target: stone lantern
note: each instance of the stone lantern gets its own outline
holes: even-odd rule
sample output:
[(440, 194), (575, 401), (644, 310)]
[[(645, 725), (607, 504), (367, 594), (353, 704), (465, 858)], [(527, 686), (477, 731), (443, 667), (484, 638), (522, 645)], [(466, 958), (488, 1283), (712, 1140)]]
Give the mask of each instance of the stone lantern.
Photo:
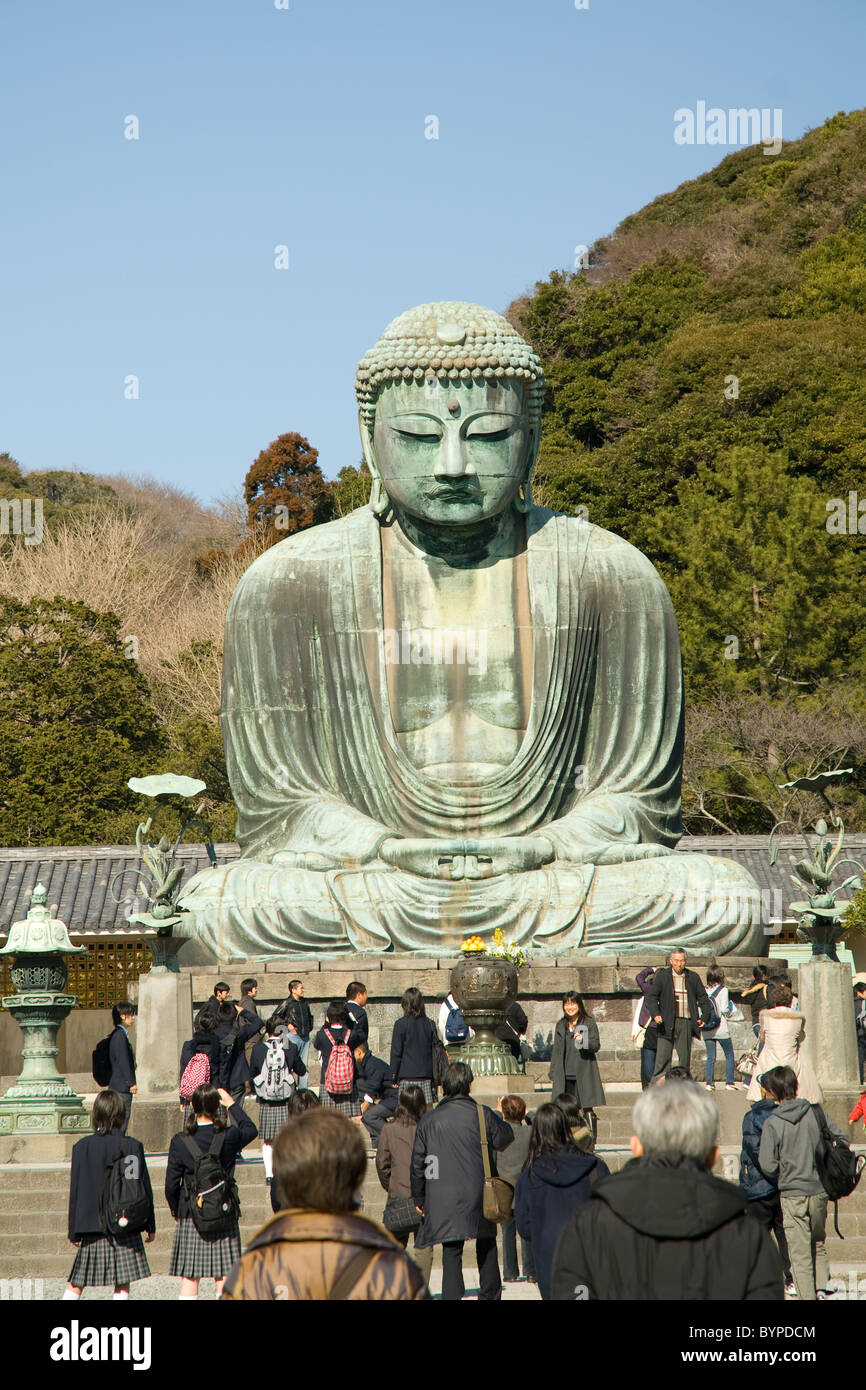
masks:
[(73, 946), (64, 923), (52, 918), (46, 904), (47, 890), (38, 883), (31, 895), (31, 905), (24, 920), (12, 924), (0, 955), (15, 957), (11, 972), (16, 994), (2, 998), (2, 1004), (16, 1020), (24, 1035), (21, 1075), (0, 1100), (0, 1135), (47, 1134), (90, 1131), (90, 1121), (81, 1098), (68, 1086), (56, 1067), (58, 1029), (78, 999), (65, 991), (69, 971), (63, 955), (86, 953), (86, 948)]

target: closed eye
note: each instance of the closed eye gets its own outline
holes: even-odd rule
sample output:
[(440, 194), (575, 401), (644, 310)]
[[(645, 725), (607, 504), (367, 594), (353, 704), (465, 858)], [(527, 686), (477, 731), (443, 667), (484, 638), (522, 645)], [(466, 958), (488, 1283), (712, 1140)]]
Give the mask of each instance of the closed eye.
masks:
[(440, 442), (442, 437), (440, 434), (406, 427), (393, 426), (394, 432), (405, 439), (409, 439), (423, 443), (431, 443), (436, 444)]
[(504, 440), (510, 435), (512, 431), (511, 427), (507, 427), (494, 432), (476, 431), (468, 433), (466, 437), (473, 442), (480, 440), (487, 442), (498, 442)]

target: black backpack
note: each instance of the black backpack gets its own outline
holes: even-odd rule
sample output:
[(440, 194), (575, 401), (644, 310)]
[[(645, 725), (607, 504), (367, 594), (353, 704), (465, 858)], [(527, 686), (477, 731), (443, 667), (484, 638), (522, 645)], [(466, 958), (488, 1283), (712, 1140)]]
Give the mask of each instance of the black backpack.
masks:
[(195, 1162), (194, 1175), (183, 1178), (191, 1218), (198, 1232), (206, 1236), (225, 1234), (234, 1227), (240, 1217), (240, 1204), (236, 1181), (225, 1172), (220, 1157), (225, 1138), (225, 1130), (214, 1134), (208, 1151), (202, 1152), (192, 1136), (184, 1135), (184, 1140)]
[(101, 1087), (109, 1086), (111, 1075), (110, 1043), (111, 1034), (100, 1041), (92, 1053), (92, 1075), (97, 1084)]
[(707, 1034), (716, 1030), (720, 1027), (721, 1019), (715, 1000), (723, 986), (719, 985), (707, 996), (708, 1006), (709, 1018), (701, 1032)]
[(105, 1168), (98, 1196), (98, 1210), (101, 1229), (106, 1236), (122, 1237), (145, 1231), (152, 1220), (152, 1196), (144, 1180), (143, 1161), (138, 1153), (128, 1153), (126, 1140), (122, 1139), (117, 1157)]
[(838, 1200), (852, 1194), (859, 1182), (866, 1158), (855, 1154), (847, 1138), (838, 1136), (829, 1129), (825, 1113), (820, 1105), (812, 1104), (811, 1109), (819, 1125), (819, 1138), (815, 1153), (815, 1163), (820, 1181), (828, 1197), (834, 1204), (834, 1224), (837, 1235), (843, 1239), (838, 1224)]

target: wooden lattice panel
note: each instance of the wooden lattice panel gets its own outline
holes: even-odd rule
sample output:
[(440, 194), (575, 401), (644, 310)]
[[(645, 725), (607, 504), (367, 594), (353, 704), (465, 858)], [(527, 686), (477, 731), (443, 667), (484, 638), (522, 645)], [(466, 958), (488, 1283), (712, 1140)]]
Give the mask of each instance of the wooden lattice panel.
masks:
[[(130, 988), (140, 974), (149, 972), (152, 964), (151, 952), (145, 938), (123, 937), (85, 942), (87, 956), (66, 956), (69, 972), (66, 991), (77, 996), (79, 1009), (106, 1009), (129, 996)], [(10, 995), (14, 992), (9, 958), (4, 958), (0, 970), (0, 995)], [(83, 944), (73, 938), (73, 944)]]

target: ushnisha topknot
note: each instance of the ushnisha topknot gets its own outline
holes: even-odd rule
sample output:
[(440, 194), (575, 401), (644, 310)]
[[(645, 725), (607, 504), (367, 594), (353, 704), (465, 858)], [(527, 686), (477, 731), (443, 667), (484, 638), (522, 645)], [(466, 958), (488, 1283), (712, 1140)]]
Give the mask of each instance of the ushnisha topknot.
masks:
[(527, 383), (527, 407), (530, 425), (539, 425), (545, 386), (542, 364), (531, 347), (503, 316), (481, 306), (465, 302), (447, 301), (420, 305), (401, 313), (386, 328), (375, 345), (364, 355), (356, 373), (356, 394), (365, 424), (372, 430), (378, 393), (386, 382), (401, 380), (423, 383), (433, 377), (443, 384), (509, 378)]

